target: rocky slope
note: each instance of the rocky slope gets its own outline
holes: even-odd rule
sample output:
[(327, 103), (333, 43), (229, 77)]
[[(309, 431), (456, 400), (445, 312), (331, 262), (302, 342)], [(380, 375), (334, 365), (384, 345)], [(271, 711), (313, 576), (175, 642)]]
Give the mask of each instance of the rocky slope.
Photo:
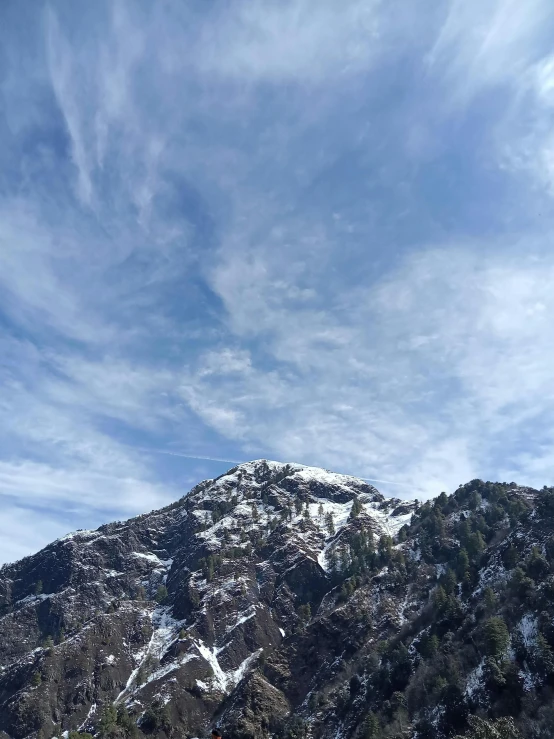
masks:
[(551, 493), (475, 481), (428, 504), (387, 499), (364, 481), (317, 469), (262, 460), (238, 466), (219, 478), (201, 483), (180, 501), (160, 511), (63, 537), (32, 557), (0, 569), (0, 732), (14, 739), (59, 736), (68, 730), (105, 736), (202, 737), (215, 722), (231, 737), (447, 737), (465, 730), (469, 713), (493, 717), (513, 714), (525, 737), (548, 737), (554, 668), (553, 582), (550, 559), (554, 552)]

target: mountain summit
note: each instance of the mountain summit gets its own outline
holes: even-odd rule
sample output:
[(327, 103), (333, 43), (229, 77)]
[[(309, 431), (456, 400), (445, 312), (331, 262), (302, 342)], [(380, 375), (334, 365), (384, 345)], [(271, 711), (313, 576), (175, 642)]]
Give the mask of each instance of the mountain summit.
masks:
[(551, 519), (553, 492), (475, 481), (424, 505), (385, 497), (364, 480), (305, 466), (260, 460), (235, 467), (221, 477), (200, 483), (179, 501), (159, 511), (63, 537), (36, 554), (0, 569), (0, 731), (12, 738), (60, 736), (62, 732), (87, 732), (102, 736), (201, 737), (216, 723), (225, 737), (440, 737), (466, 731), (471, 713), (492, 719), (513, 713), (528, 737), (552, 736), (538, 733), (552, 715), (548, 692), (554, 681), (553, 579), (550, 573), (554, 546)]

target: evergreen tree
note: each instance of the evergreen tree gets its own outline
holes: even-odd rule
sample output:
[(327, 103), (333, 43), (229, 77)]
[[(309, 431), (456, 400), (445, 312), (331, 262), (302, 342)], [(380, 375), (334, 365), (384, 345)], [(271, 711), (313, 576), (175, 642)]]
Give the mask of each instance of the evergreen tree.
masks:
[(543, 556), (540, 549), (537, 547), (533, 547), (533, 550), (526, 563), (526, 574), (538, 583), (547, 577), (550, 571), (550, 567), (547, 561)]
[(126, 707), (125, 704), (120, 704), (117, 708), (117, 726), (122, 728), (126, 737), (131, 738), (136, 737), (138, 733), (136, 725), (130, 716)]
[(333, 515), (330, 511), (328, 511), (325, 517), (325, 521), (326, 527), (330, 536), (333, 536), (335, 533), (335, 528), (334, 524)]
[(318, 516), (321, 518), (323, 516), (324, 512), (324, 508), (322, 502), (320, 502), (318, 508)]
[(390, 559), (392, 551), (392, 538), (387, 535), (381, 535), (378, 546), (379, 554), (383, 562), (388, 562)]
[(533, 656), (533, 662), (538, 672), (544, 679), (548, 679), (554, 676), (554, 655), (552, 649), (542, 633), (538, 633)]
[(497, 601), (496, 596), (494, 592), (491, 587), (486, 587), (483, 593), (484, 598), (485, 606), (488, 611), (492, 611), (496, 606)]
[(469, 557), (466, 549), (462, 547), (459, 552), (457, 557), (456, 570), (459, 579), (463, 580), (469, 568)]
[(327, 562), (329, 567), (332, 572), (336, 572), (338, 569), (338, 557), (337, 553), (335, 549), (329, 549), (327, 553)]
[(470, 537), (471, 531), (467, 519), (464, 518), (459, 521), (458, 527), (458, 537), (463, 546), (465, 547)]
[(381, 729), (378, 717), (370, 710), (364, 722), (363, 731), (363, 739), (378, 739), (381, 735)]
[(363, 509), (361, 504), (357, 497), (354, 497), (349, 515), (349, 519), (354, 519), (361, 513)]
[(164, 603), (167, 599), (168, 595), (167, 587), (166, 586), (162, 584), (157, 589), (155, 597), (155, 600), (160, 604)]
[(43, 590), (43, 584), (42, 580), (39, 579), (36, 584), (35, 587), (35, 594), (38, 595), (42, 594)]
[(117, 726), (117, 712), (115, 707), (111, 704), (104, 708), (99, 723), (99, 731), (101, 739), (109, 739)]
[(340, 564), (340, 568), (343, 573), (346, 573), (350, 564), (350, 558), (348, 549), (346, 545), (341, 545), (339, 550)]
[(446, 572), (442, 578), (441, 577), (443, 587), (447, 595), (450, 595), (456, 592), (457, 586), (457, 582), (456, 577), (452, 569), (448, 568)]
[(503, 553), (502, 556), (503, 563), (506, 569), (513, 569), (517, 564), (519, 560), (519, 554), (516, 548), (510, 545)]
[(470, 535), (467, 541), (467, 550), (470, 555), (474, 558), (478, 556), (483, 552), (486, 547), (486, 543), (480, 530), (470, 534)]
[(433, 634), (434, 635), (426, 635), (422, 636), (417, 646), (418, 651), (426, 658), (430, 658), (434, 656), (438, 650), (439, 642), (437, 635)]
[(440, 613), (445, 610), (448, 602), (448, 598), (446, 593), (443, 587), (439, 585), (434, 592), (433, 597), (433, 604), (436, 611)]
[(469, 716), (468, 721), (470, 728), (464, 735), (458, 735), (453, 739), (520, 739), (520, 735), (515, 726), (512, 718), (501, 718), (494, 721), (485, 720), (476, 716)]
[(300, 618), (303, 623), (307, 623), (311, 618), (311, 607), (309, 603), (301, 605), (298, 609), (298, 614)]
[(505, 621), (500, 617), (491, 617), (485, 622), (484, 631), (484, 643), (488, 654), (497, 659), (505, 653), (509, 643), (509, 633)]

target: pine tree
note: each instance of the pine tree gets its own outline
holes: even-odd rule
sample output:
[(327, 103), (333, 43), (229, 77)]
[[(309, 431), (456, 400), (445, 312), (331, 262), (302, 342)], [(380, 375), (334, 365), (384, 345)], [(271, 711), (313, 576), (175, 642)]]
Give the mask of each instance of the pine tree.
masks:
[(324, 510), (322, 502), (320, 502), (318, 508), (318, 516), (321, 518), (323, 516), (324, 512)]
[(542, 554), (541, 550), (537, 547), (533, 547), (533, 550), (526, 563), (526, 574), (536, 581), (539, 582), (546, 578), (550, 571), (550, 566)]
[(463, 580), (469, 567), (469, 557), (466, 549), (462, 547), (459, 552), (457, 557), (456, 570), (459, 579)]
[(519, 554), (517, 548), (510, 546), (503, 552), (502, 557), (503, 563), (506, 569), (513, 569), (517, 564), (519, 560)]
[(459, 735), (453, 739), (520, 739), (520, 735), (515, 726), (512, 718), (501, 718), (494, 721), (490, 721), (482, 719), (476, 716), (470, 716), (468, 720), (470, 728), (463, 736)]
[(496, 606), (496, 596), (494, 592), (491, 587), (486, 587), (483, 593), (484, 598), (485, 606), (488, 611), (492, 611)]
[(104, 708), (99, 724), (100, 737), (103, 739), (108, 739), (116, 728), (117, 724), (117, 712), (115, 707), (111, 704)]
[(497, 658), (501, 657), (508, 647), (509, 641), (509, 633), (505, 621), (500, 617), (491, 617), (485, 622), (484, 631), (484, 641), (487, 652), (490, 656)]
[(159, 604), (161, 604), (165, 602), (168, 596), (168, 591), (166, 586), (162, 584), (158, 587), (156, 592), (155, 599)]
[(379, 739), (381, 733), (381, 729), (380, 725), (379, 720), (375, 714), (371, 710), (367, 716), (364, 723), (363, 732), (363, 739)]
[(433, 596), (433, 602), (435, 610), (440, 613), (445, 609), (448, 603), (448, 598), (446, 593), (443, 587), (440, 584), (436, 589)]
[(36, 584), (35, 587), (35, 593), (36, 595), (40, 595), (43, 591), (43, 584), (42, 580), (39, 579)]
[(418, 650), (424, 657), (429, 658), (433, 657), (438, 650), (439, 645), (439, 641), (437, 635), (433, 634), (434, 635), (425, 635), (421, 638), (418, 646)]
[(381, 535), (378, 546), (379, 554), (383, 562), (388, 562), (390, 559), (392, 551), (392, 538), (387, 535)]
[(453, 594), (456, 591), (457, 583), (456, 577), (452, 569), (448, 568), (442, 579), (442, 582), (445, 592), (449, 595)]
[(472, 557), (476, 557), (482, 553), (486, 547), (486, 543), (480, 530), (476, 532), (471, 534), (467, 542), (467, 548), (468, 552)]
[(349, 519), (354, 519), (360, 514), (362, 510), (362, 506), (357, 497), (354, 497), (351, 508), (349, 516)]
[(350, 558), (348, 549), (346, 545), (342, 545), (339, 550), (340, 564), (340, 568), (343, 573), (346, 573), (350, 564)]
[(538, 633), (534, 651), (534, 658), (533, 660), (539, 672), (544, 678), (548, 678), (554, 675), (554, 655), (552, 649), (542, 633)]
[(125, 704), (120, 704), (117, 708), (117, 726), (123, 729), (125, 737), (129, 738), (136, 737), (138, 733), (136, 725), (130, 716), (126, 707)]
[(335, 528), (334, 524), (333, 515), (330, 511), (328, 511), (325, 517), (325, 524), (328, 532), (330, 536), (334, 536), (335, 532)]
[(338, 557), (337, 553), (335, 549), (329, 549), (326, 557), (329, 568), (332, 572), (336, 572), (338, 568)]
[(31, 685), (34, 687), (38, 687), (42, 682), (42, 676), (39, 670), (33, 672), (31, 679)]

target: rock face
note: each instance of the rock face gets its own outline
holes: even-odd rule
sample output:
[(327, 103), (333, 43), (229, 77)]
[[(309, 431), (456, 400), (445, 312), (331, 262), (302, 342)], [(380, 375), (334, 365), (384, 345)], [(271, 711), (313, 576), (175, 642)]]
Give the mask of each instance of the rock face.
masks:
[[(547, 493), (475, 481), (426, 505), (384, 498), (374, 487), (361, 480), (316, 469), (261, 460), (239, 466), (219, 478), (201, 483), (182, 499), (163, 510), (64, 537), (33, 556), (0, 569), (0, 733), (16, 739), (59, 736), (63, 731), (87, 731), (102, 736), (203, 737), (215, 723), (226, 737), (448, 736), (466, 729), (468, 713), (506, 715), (505, 685), (519, 698), (517, 717), (525, 737), (549, 719), (548, 685), (554, 681), (550, 544), (552, 511)], [(503, 644), (500, 623), (495, 654), (492, 617), (503, 620), (510, 641)], [(506, 592), (515, 602), (505, 618)], [(532, 711), (522, 704), (533, 697)]]

